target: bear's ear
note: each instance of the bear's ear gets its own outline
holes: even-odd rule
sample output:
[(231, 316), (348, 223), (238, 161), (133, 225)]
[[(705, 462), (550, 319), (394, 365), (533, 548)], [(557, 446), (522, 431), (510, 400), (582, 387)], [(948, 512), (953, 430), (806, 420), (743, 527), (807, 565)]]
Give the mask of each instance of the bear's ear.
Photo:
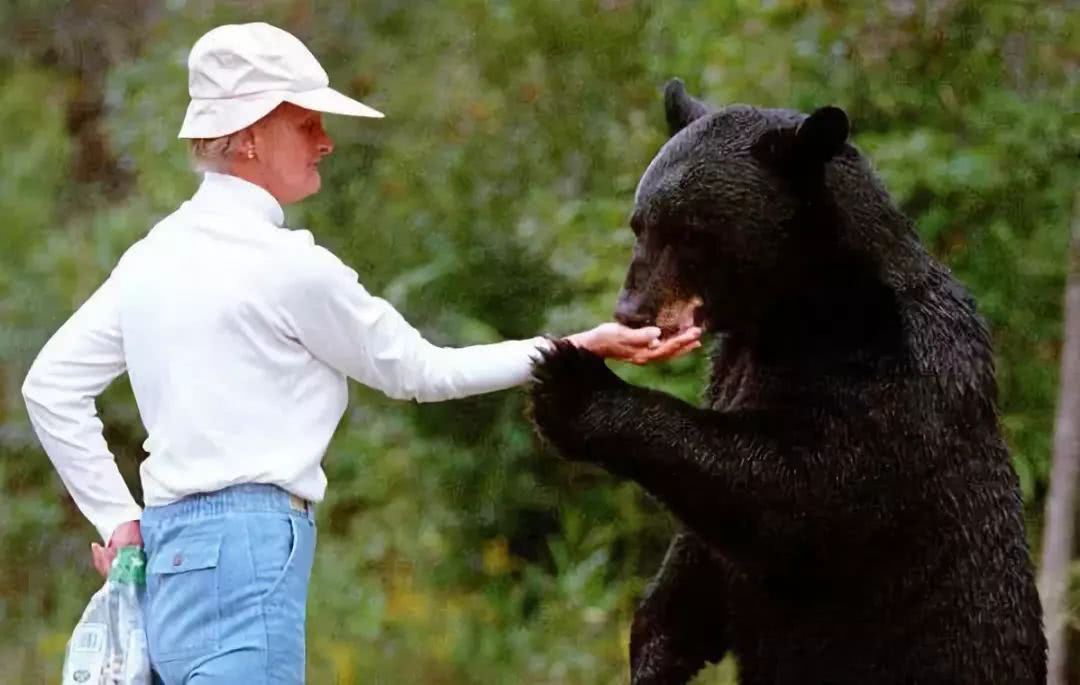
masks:
[(682, 81), (676, 78), (671, 80), (666, 84), (664, 92), (664, 101), (665, 113), (670, 136), (673, 136), (694, 120), (710, 112), (708, 106), (688, 94)]
[(825, 106), (815, 111), (798, 125), (795, 135), (795, 151), (802, 162), (817, 163), (824, 164), (837, 155), (842, 149), (847, 140), (850, 129), (848, 117), (842, 109), (832, 106)]

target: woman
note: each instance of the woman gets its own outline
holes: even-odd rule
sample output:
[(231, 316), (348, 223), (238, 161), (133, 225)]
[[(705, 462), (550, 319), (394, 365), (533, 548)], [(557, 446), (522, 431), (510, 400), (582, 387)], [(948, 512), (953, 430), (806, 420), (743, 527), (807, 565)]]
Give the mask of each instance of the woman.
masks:
[[(282, 229), (283, 207), (320, 190), (319, 161), (334, 149), (321, 121), (321, 112), (378, 118), (382, 114), (329, 88), (327, 74), (303, 44), (289, 33), (265, 24), (218, 26), (195, 43), (189, 58), (190, 105), (179, 136), (188, 139), (204, 179), (197, 192), (126, 252), (108, 279), (47, 343), (27, 376), (23, 391), (35, 430), (73, 498), (107, 543), (93, 546), (94, 566), (104, 575), (119, 546), (144, 543), (148, 559), (146, 618), (151, 662), (166, 684), (303, 683), (305, 601), (315, 542), (312, 503), (322, 499), (327, 481), (319, 464), (347, 402), (346, 376), (398, 398), (432, 402), (504, 389), (528, 381), (532, 362), (548, 342), (543, 338), (453, 349), (431, 346), (388, 303), (367, 293), (353, 272), (305, 232)], [(148, 437), (140, 473), (146, 507), (142, 513), (122, 481), (97, 420), (93, 398), (126, 369)], [(606, 323), (568, 339), (600, 355), (642, 363), (674, 356), (697, 346), (699, 331), (661, 342), (658, 328), (634, 330)]]

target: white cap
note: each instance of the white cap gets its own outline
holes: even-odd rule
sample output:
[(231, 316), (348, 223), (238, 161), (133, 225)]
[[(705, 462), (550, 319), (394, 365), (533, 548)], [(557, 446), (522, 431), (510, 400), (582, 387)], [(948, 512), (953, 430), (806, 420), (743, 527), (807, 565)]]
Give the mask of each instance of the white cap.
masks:
[(240, 130), (262, 118), (283, 102), (322, 112), (355, 116), (382, 118), (382, 113), (329, 87), (328, 75), (314, 56), (300, 40), (286, 31), (265, 23), (221, 25), (206, 33), (193, 46), (188, 57), (190, 102), (178, 138), (215, 138)]

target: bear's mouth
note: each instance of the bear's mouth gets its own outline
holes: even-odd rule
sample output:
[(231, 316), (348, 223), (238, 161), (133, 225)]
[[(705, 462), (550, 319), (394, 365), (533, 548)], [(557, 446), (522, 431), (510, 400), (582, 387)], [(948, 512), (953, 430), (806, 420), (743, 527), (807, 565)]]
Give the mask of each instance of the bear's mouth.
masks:
[(661, 339), (672, 338), (695, 326), (704, 327), (703, 300), (696, 295), (687, 299), (675, 300), (664, 305), (657, 314), (654, 324), (661, 329)]

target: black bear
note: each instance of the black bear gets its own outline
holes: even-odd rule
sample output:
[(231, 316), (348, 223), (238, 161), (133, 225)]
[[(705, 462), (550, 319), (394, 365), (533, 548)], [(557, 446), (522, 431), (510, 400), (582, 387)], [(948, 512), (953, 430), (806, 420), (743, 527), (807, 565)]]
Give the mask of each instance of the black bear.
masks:
[(1045, 641), (1024, 527), (1018, 481), (998, 424), (995, 375), (988, 331), (967, 291), (930, 255), (858, 150), (848, 142), (849, 122), (843, 110), (826, 106), (810, 114), (741, 105), (715, 109), (689, 96), (677, 79), (666, 86), (664, 101), (671, 135), (638, 183), (631, 223), (637, 241), (615, 316), (627, 325), (659, 325), (668, 336), (697, 323), (716, 335), (704, 408), (621, 381), (594, 355), (561, 342), (537, 364), (531, 395), (531, 416), (541, 435), (569, 459), (591, 462), (636, 482), (663, 503), (683, 525), (633, 619), (630, 654), (633, 684), (686, 683), (707, 663), (734, 653), (743, 685), (1034, 685), (1046, 682)]

